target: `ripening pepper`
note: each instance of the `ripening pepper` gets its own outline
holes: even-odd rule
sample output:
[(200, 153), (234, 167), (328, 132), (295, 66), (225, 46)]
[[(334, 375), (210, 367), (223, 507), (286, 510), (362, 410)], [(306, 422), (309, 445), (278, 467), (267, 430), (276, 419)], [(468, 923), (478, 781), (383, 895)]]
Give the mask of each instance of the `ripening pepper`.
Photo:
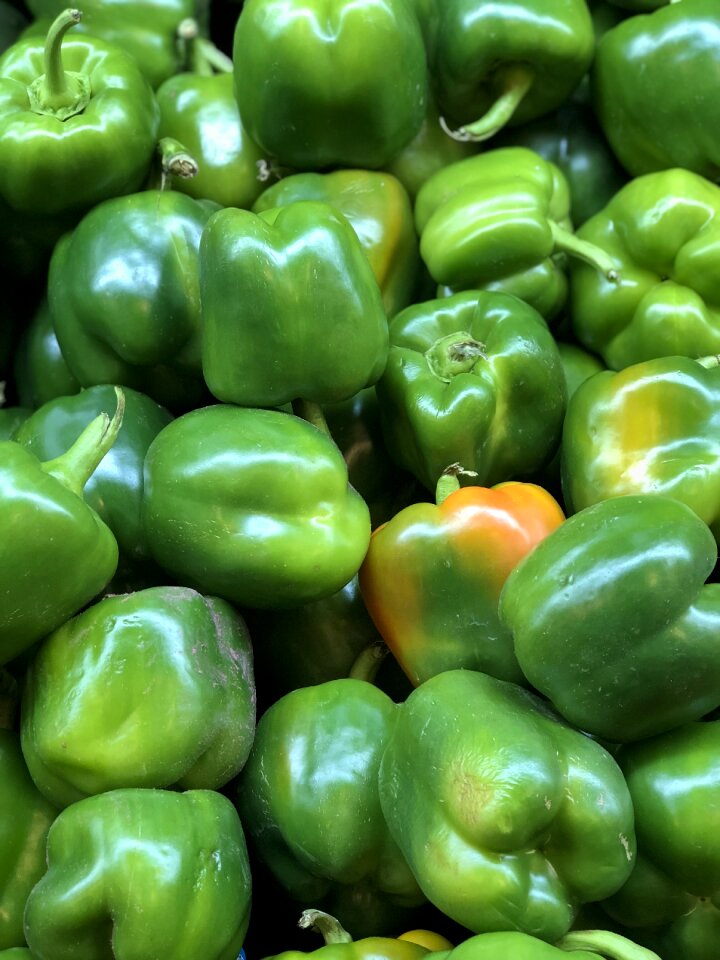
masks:
[(31, 663), (24, 685), (21, 718), (22, 749), (35, 784), (56, 807), (64, 807), (84, 797), (123, 787), (178, 787), (182, 789), (219, 789), (236, 776), (246, 761), (254, 736), (255, 700), (251, 647), (245, 624), (229, 604), (182, 587), (156, 587), (129, 594), (107, 597), (73, 618), (45, 639)]
[(118, 390), (118, 405), (112, 420), (104, 413), (95, 418), (66, 452), (52, 460), (42, 463), (19, 443), (8, 441), (0, 444), (0, 528), (4, 532), (0, 542), (0, 582), (4, 585), (0, 596), (0, 664), (6, 663), (58, 627), (88, 603), (104, 588), (115, 572), (118, 560), (117, 544), (111, 531), (83, 500), (83, 487), (115, 440), (122, 422), (124, 397)]
[(387, 360), (388, 328), (380, 291), (366, 254), (346, 218), (327, 203), (307, 200), (265, 210), (259, 214), (233, 209), (220, 210), (209, 219), (200, 244), (200, 286), (202, 305), (202, 366), (209, 390), (221, 401), (251, 407), (278, 406), (298, 398), (320, 404), (344, 400), (378, 381)]
[(70, 371), (84, 387), (117, 382), (144, 393), (172, 409), (185, 409), (205, 400), (206, 392), (202, 377), (200, 349), (201, 314), (198, 255), (201, 233), (218, 206), (208, 201), (198, 201), (171, 190), (150, 190), (128, 196), (115, 198), (93, 208), (72, 232), (62, 238), (53, 252), (48, 282), (49, 305), (58, 342)]
[(426, 182), (416, 197), (415, 216), (420, 242), (421, 256), (434, 280), (455, 290), (480, 288), (514, 294), (536, 308), (543, 316), (552, 317), (563, 307), (567, 290), (562, 253), (588, 262), (590, 272), (599, 271), (611, 285), (617, 281), (615, 261), (604, 251), (572, 234), (569, 185), (559, 168), (525, 147), (516, 146), (491, 150), (443, 168)]
[(532, 484), (508, 482), (489, 489), (478, 486), (459, 487), (456, 477), (444, 476), (438, 481), (437, 504), (417, 503), (406, 508), (374, 532), (359, 576), (363, 599), (380, 633), (414, 686), (445, 670), (460, 668), (478, 670), (504, 680), (521, 683), (525, 680), (514, 656), (511, 633), (498, 620), (498, 600), (507, 575), (529, 551), (564, 520), (563, 513), (554, 499), (543, 489)]
[(247, 0), (239, 17), (234, 38), (235, 89), (243, 121), (252, 139), (281, 164), (305, 171), (341, 166), (373, 169), (383, 166), (416, 135), (423, 121), (427, 91), (427, 68), (422, 33), (417, 19), (405, 0), (326, 0), (321, 5), (303, 0)]
[(569, 97), (591, 64), (594, 51), (594, 37), (591, 17), (585, 0), (555, 0), (549, 5), (546, 0), (524, 0), (521, 5), (514, 0), (436, 0), (439, 19), (435, 47), (430, 59), (438, 103), (447, 123), (461, 126), (455, 136), (464, 139), (486, 140), (508, 123), (517, 124), (534, 119), (555, 109)]
[(618, 496), (580, 511), (555, 530), (509, 575), (500, 598), (500, 619), (512, 630), (516, 656), (526, 678), (571, 722), (581, 729), (612, 742), (630, 742), (660, 733), (704, 716), (720, 704), (720, 584), (703, 585), (717, 562), (717, 547), (711, 531), (688, 506), (662, 495)]
[(347, 468), (337, 447), (320, 429), (297, 417), (282, 412), (220, 405), (198, 409), (173, 421), (156, 436), (145, 459), (144, 523), (150, 547), (157, 562), (180, 582), (244, 606), (270, 609), (295, 606), (327, 596), (342, 588), (359, 569), (371, 535), (368, 507), (348, 483)]
[(377, 387), (387, 446), (398, 463), (432, 491), (445, 468), (457, 462), (467, 471), (477, 472), (476, 484), (486, 487), (538, 469), (552, 457), (560, 438), (566, 402), (566, 387), (557, 346), (541, 316), (531, 307), (513, 296), (480, 290), (409, 307), (394, 318), (390, 325), (391, 345), (386, 370)]
[[(611, 281), (595, 270), (575, 260), (571, 267), (571, 314), (574, 332), (584, 346), (603, 357), (608, 367), (616, 370), (652, 358), (666, 356), (700, 357), (720, 352), (720, 308), (717, 249), (720, 238), (720, 187), (689, 170), (671, 169), (639, 177), (624, 186), (606, 206), (579, 229), (577, 236), (605, 250), (618, 265), (619, 277)], [(685, 0), (675, 6), (684, 8)]]
[(81, 17), (77, 10), (66, 10), (51, 24), (45, 45), (41, 39), (25, 39), (10, 47), (0, 59), (0, 194), (14, 209), (30, 214), (80, 213), (107, 198), (138, 190), (147, 174), (156, 142), (159, 112), (153, 93), (134, 60), (123, 50), (92, 37), (62, 37)]
[[(378, 792), (378, 769), (399, 710), (387, 695), (363, 679), (341, 679), (293, 691), (274, 703), (260, 718), (251, 754), (238, 782), (236, 798), (241, 817), (260, 859), (292, 898), (307, 905), (324, 903), (356, 937), (380, 931), (382, 913), (390, 910), (397, 928), (399, 908), (420, 905), (425, 899), (385, 824)], [(344, 914), (343, 901), (352, 901), (356, 888), (362, 889), (367, 911), (359, 926)]]
[(709, 722), (689, 724), (671, 732), (621, 749), (616, 756), (625, 776), (635, 809), (639, 858), (627, 883), (603, 905), (610, 915), (629, 929), (629, 935), (658, 951), (664, 960), (715, 960), (720, 939), (720, 719)]
[(620, 770), (611, 756), (598, 744), (559, 720), (539, 698), (519, 686), (468, 670), (451, 670), (437, 675), (416, 688), (401, 707), (383, 756), (379, 777), (381, 806), (391, 832), (428, 900), (449, 916), (476, 933), (516, 930), (553, 942), (568, 931), (581, 903), (603, 899), (616, 891), (630, 875), (635, 853), (632, 803)]
[(563, 435), (564, 496), (572, 513), (605, 499), (622, 495), (652, 493), (672, 497), (690, 506), (720, 540), (720, 358), (716, 356), (699, 361), (683, 357), (659, 358), (625, 368), (621, 373), (605, 372), (583, 385), (569, 403)]
[(247, 852), (241, 823), (229, 799), (214, 791), (196, 790), (179, 793), (162, 790), (123, 789), (80, 800), (61, 812), (50, 829), (47, 847), (48, 870), (31, 892), (25, 911), (25, 932), (28, 945), (38, 960), (137, 960), (141, 957), (161, 956), (169, 960), (237, 960), (249, 920), (251, 881)]
[(44, 798), (31, 779), (22, 754), (18, 735), (10, 730), (0, 729), (0, 957), (7, 948), (24, 946), (23, 915), (26, 900), (31, 890), (45, 871), (45, 851), (47, 832), (58, 811)]
[(286, 177), (263, 192), (252, 208), (256, 213), (305, 200), (320, 201), (331, 205), (348, 220), (366, 253), (383, 296), (383, 304), (388, 317), (392, 317), (411, 302), (420, 264), (411, 204), (403, 185), (391, 174), (372, 171), (342, 170), (327, 174), (304, 173)]
[(592, 77), (593, 103), (606, 137), (624, 168), (633, 176), (676, 167), (691, 171), (713, 180), (720, 180), (720, 144), (716, 133), (720, 120), (720, 83), (717, 76), (717, 60), (720, 41), (717, 3), (713, 0), (684, 0), (661, 6), (658, 0), (651, 0), (642, 6), (650, 15), (630, 17), (605, 34), (598, 46)]

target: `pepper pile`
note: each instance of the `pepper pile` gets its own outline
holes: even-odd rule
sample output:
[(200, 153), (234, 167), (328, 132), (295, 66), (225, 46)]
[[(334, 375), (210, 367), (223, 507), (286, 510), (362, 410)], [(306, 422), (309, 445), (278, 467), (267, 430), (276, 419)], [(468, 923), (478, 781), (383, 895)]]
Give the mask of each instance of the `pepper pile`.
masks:
[(6, 296), (0, 315), (0, 935), (0, 960), (216, 960), (300, 959), (313, 941), (295, 922), (323, 933), (316, 960), (661, 960), (719, 960), (720, 944), (720, 390), (720, 8), (718, 0), (220, 0), (87, 0), (81, 12), (53, 0), (0, 0), (0, 271)]

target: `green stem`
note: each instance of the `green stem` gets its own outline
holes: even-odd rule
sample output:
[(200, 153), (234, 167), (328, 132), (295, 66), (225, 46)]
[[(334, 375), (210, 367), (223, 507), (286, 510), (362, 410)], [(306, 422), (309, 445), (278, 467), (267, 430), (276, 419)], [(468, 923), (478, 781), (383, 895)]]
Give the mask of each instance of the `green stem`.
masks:
[(439, 121), (445, 132), (454, 139), (463, 142), (480, 142), (490, 138), (499, 132), (512, 118), (519, 105), (530, 89), (535, 79), (535, 73), (530, 67), (522, 65), (514, 65), (503, 69), (502, 76), (504, 91), (482, 118), (472, 123), (463, 125), (457, 130), (450, 129), (443, 117)]
[(657, 954), (632, 942), (623, 936), (603, 930), (591, 930), (587, 931), (574, 931), (565, 935), (555, 946), (564, 951), (593, 951), (608, 960), (661, 960)]
[(183, 179), (190, 179), (198, 174), (198, 163), (188, 152), (184, 145), (171, 137), (160, 138), (157, 147), (157, 153), (159, 160), (156, 171), (151, 178), (152, 184), (151, 188), (162, 190), (171, 189), (171, 180), (173, 176)]
[(353, 942), (351, 936), (333, 916), (318, 910), (308, 909), (303, 912), (297, 925), (304, 929), (311, 928), (322, 934), (326, 945)]
[(321, 407), (318, 403), (298, 398), (292, 401), (292, 408), (294, 415), (312, 424), (332, 439), (331, 434)]
[(720, 355), (711, 355), (696, 359), (696, 362), (707, 369), (713, 369), (720, 366)]
[(177, 30), (178, 43), (181, 50), (181, 59), (186, 69), (195, 74), (203, 76), (211, 76), (214, 72), (225, 73), (231, 73), (233, 68), (232, 60), (221, 51), (210, 41), (200, 36), (199, 26), (196, 20), (192, 18), (185, 18), (180, 24)]
[(615, 283), (619, 282), (620, 276), (615, 262), (612, 257), (599, 247), (587, 241), (582, 240), (556, 223), (551, 220), (550, 224), (556, 252), (560, 251), (576, 257), (582, 260), (605, 275), (608, 281)]
[(477, 472), (464, 469), (460, 463), (454, 463), (445, 468), (438, 481), (436, 487), (436, 503), (439, 507), (450, 495), (460, 489), (461, 485), (458, 478), (461, 476), (474, 477), (478, 476)]
[(67, 96), (68, 88), (62, 58), (62, 40), (68, 29), (80, 22), (82, 16), (81, 11), (74, 9), (66, 9), (58, 15), (49, 28), (45, 44), (44, 53), (45, 81), (47, 91), (50, 97), (58, 100)]
[(374, 683), (379, 669), (389, 653), (388, 647), (383, 642), (376, 642), (369, 645), (363, 649), (354, 662), (349, 672), (348, 677), (352, 679), (362, 680), (370, 683)]
[(49, 115), (61, 120), (65, 120), (81, 112), (88, 104), (91, 94), (89, 78), (84, 74), (65, 71), (62, 56), (62, 43), (65, 33), (80, 21), (82, 14), (78, 9), (66, 9), (52, 22), (47, 35), (44, 50), (44, 63), (45, 73), (33, 81), (27, 88), (31, 111), (41, 115)]
[(487, 358), (486, 349), (484, 344), (476, 340), (467, 332), (457, 332), (438, 339), (426, 352), (425, 357), (431, 370), (439, 379), (449, 383), (453, 377), (463, 373), (471, 372), (479, 361)]
[(105, 413), (100, 414), (86, 427), (70, 449), (60, 456), (41, 465), (44, 472), (54, 477), (69, 489), (81, 497), (84, 487), (104, 457), (114, 444), (122, 425), (125, 406), (125, 396), (121, 389), (115, 387), (117, 402), (116, 410), (112, 419)]

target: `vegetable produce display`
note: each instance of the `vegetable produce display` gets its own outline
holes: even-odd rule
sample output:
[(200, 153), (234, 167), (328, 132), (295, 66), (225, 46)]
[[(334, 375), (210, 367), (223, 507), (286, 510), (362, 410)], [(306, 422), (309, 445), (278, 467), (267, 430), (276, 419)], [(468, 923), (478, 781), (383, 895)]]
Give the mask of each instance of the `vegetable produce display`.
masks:
[(0, 960), (674, 960), (720, 959), (720, 0), (85, 0), (0, 0), (0, 541)]

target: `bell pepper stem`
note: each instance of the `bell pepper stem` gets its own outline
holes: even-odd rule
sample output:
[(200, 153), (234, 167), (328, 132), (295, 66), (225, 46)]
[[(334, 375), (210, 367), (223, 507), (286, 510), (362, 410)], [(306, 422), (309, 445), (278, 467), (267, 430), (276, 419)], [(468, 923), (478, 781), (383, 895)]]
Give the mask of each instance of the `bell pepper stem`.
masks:
[(438, 339), (426, 352), (424, 356), (432, 372), (441, 380), (450, 383), (453, 377), (463, 373), (470, 373), (479, 361), (487, 358), (485, 345), (474, 339), (468, 332), (457, 332)]
[(116, 386), (117, 407), (112, 419), (104, 412), (90, 422), (72, 446), (62, 455), (41, 465), (44, 472), (54, 477), (80, 497), (87, 482), (117, 439), (122, 424), (125, 406), (125, 394)]
[(328, 425), (320, 405), (314, 402), (305, 400), (300, 397), (292, 401), (292, 408), (294, 415), (312, 424), (328, 436), (332, 438)]
[(369, 645), (362, 650), (354, 662), (349, 672), (348, 677), (352, 679), (362, 680), (370, 683), (374, 683), (379, 669), (389, 653), (388, 647), (383, 642), (376, 642)]
[(707, 369), (713, 369), (720, 366), (720, 355), (711, 355), (696, 359), (696, 362)]
[(172, 185), (171, 181), (172, 177), (178, 177), (182, 179), (190, 179), (198, 174), (198, 163), (189, 153), (183, 144), (172, 138), (166, 137), (159, 140), (157, 147), (157, 155), (158, 159), (155, 170), (149, 179), (148, 189), (168, 190)]
[(67, 90), (66, 76), (63, 65), (62, 54), (62, 40), (66, 32), (73, 26), (80, 22), (82, 16), (81, 11), (74, 9), (66, 9), (58, 15), (49, 28), (45, 43), (44, 54), (45, 78), (47, 90), (51, 97), (58, 98), (64, 95)]
[(51, 115), (60, 120), (65, 120), (83, 111), (89, 101), (91, 93), (89, 78), (83, 74), (65, 71), (62, 56), (62, 44), (65, 33), (73, 26), (80, 22), (83, 13), (76, 9), (66, 9), (58, 15), (49, 28), (44, 47), (44, 74), (34, 80), (28, 87), (28, 95), (31, 111), (41, 115)]
[(454, 463), (445, 468), (438, 481), (436, 487), (436, 504), (439, 506), (453, 493), (458, 491), (461, 486), (459, 476), (478, 477), (477, 471), (467, 470), (459, 463)]
[(556, 223), (552, 221), (550, 225), (556, 250), (577, 257), (604, 274), (609, 282), (618, 283), (620, 279), (619, 271), (612, 257), (599, 247), (587, 241), (582, 240)]
[(322, 934), (326, 945), (352, 942), (351, 936), (334, 917), (321, 911), (313, 909), (304, 910), (297, 925), (304, 929), (313, 929)]
[(535, 79), (534, 71), (526, 65), (513, 65), (504, 69), (502, 77), (504, 91), (480, 120), (462, 126), (456, 130), (451, 129), (444, 118), (440, 117), (440, 124), (445, 133), (459, 142), (481, 142), (494, 136), (511, 120), (519, 105), (530, 89)]
[(655, 952), (633, 943), (623, 936), (604, 930), (589, 930), (587, 931), (573, 931), (565, 935), (555, 946), (564, 951), (592, 951), (607, 960), (661, 960)]
[(193, 18), (185, 18), (179, 25), (177, 31), (177, 38), (181, 51), (181, 59), (187, 69), (192, 73), (203, 76), (211, 76), (214, 72), (225, 73), (231, 73), (233, 68), (232, 60), (215, 46), (211, 41), (201, 37), (197, 21)]

